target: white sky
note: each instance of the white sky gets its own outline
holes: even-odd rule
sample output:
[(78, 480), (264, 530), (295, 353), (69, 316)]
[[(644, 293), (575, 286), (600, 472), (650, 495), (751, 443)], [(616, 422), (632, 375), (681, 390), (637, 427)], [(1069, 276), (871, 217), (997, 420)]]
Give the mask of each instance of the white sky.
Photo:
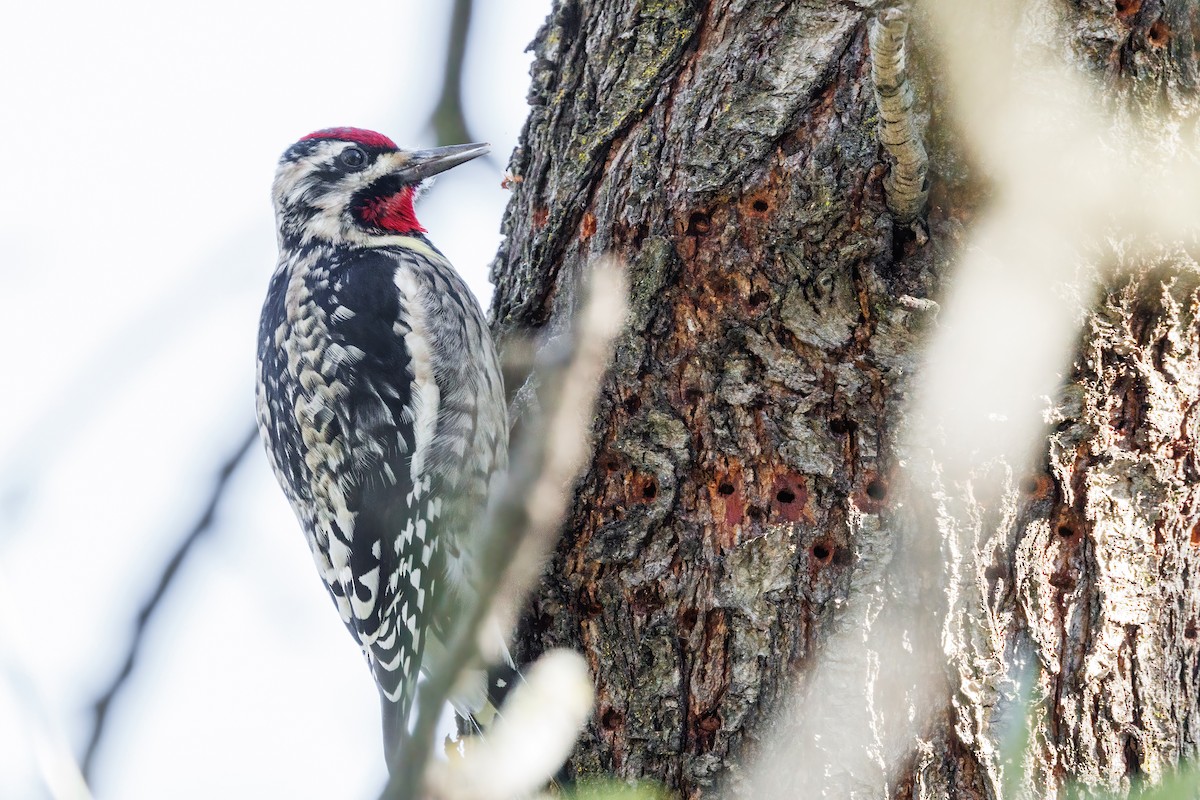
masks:
[[(268, 188), (279, 153), (302, 134), (330, 125), (368, 126), (414, 146), (434, 143), (424, 125), (435, 98), (450, 3), (213, 2), (181, 5), (142, 1), (16, 5), (0, 28), (1, 144), (8, 155), (0, 201), (0, 277), (3, 288), (4, 381), (0, 404), (0, 663), (15, 656), (34, 686), (14, 688), (0, 672), (0, 797), (40, 798), (23, 706), (36, 702), (79, 752), (87, 730), (90, 703), (115, 672), (131, 633), (133, 617), (161, 567), (204, 501), (217, 467), (252, 420), (253, 360), (258, 309), (275, 256)], [(257, 446), (235, 481), (216, 530), (197, 548), (157, 619), (132, 684), (113, 713), (94, 788), (98, 798), (372, 797), (384, 781), (376, 695), (369, 674), (321, 586), (296, 523)], [(475, 137), (492, 142), (497, 161), (506, 162), (525, 116), (529, 55), (522, 53), (548, 10), (549, 0), (479, 1), (466, 72), (468, 116)], [(495, 166), (476, 162), (442, 177), (418, 210), (423, 223), (487, 304), (487, 275), (507, 194)]]

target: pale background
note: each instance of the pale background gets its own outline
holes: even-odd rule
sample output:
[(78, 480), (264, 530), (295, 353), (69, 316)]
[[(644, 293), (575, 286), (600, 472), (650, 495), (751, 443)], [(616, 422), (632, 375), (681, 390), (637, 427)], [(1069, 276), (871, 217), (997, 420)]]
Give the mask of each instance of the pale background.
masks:
[[(80, 754), (95, 699), (116, 673), (132, 634), (135, 615), (179, 540), (199, 514), (219, 468), (252, 420), (254, 347), (258, 308), (276, 254), (268, 188), (279, 152), (305, 132), (338, 124), (374, 128), (415, 147), (435, 144), (427, 120), (439, 89), (450, 2), (248, 2), (91, 4), (77, 1), (63, 4), (15, 4), (0, 27), (0, 142), (6, 155), (0, 205), (0, 604), (0, 798), (45, 798), (31, 741), (39, 716)], [(257, 445), (234, 477), (213, 531), (197, 545), (155, 621), (130, 685), (111, 713), (108, 738), (98, 757), (93, 788), (98, 798), (372, 797), (384, 781), (375, 689), (319, 581), (299, 530)], [(523, 52), (549, 9), (549, 0), (479, 1), (472, 26), (464, 77), (467, 120), (474, 136), (494, 144), (495, 162), (466, 165), (443, 177), (417, 208), (423, 223), (487, 305), (491, 290), (486, 275), (507, 196), (500, 175), (525, 117), (530, 55)]]

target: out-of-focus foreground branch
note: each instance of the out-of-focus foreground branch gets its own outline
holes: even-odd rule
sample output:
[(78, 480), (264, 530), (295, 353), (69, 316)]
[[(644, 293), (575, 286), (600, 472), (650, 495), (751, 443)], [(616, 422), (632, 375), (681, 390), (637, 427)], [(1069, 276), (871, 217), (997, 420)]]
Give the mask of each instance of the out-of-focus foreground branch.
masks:
[[(591, 691), (577, 659), (553, 653), (542, 658), (503, 709), (504, 718), (466, 758), (449, 763), (429, 763), (438, 718), (462, 669), (480, 658), (479, 631), (486, 620), (495, 614), (498, 599), (504, 606), (526, 595), (538, 577), (540, 566), (556, 542), (577, 473), (586, 461), (594, 402), (625, 312), (624, 272), (609, 265), (593, 272), (589, 296), (564, 346), (556, 342), (543, 349), (543, 362), (533, 377), (541, 386), (543, 418), (529, 427), (518, 447), (508, 482), (489, 510), (478, 560), (488, 568), (480, 570), (477, 599), (468, 607), (455, 610), (456, 624), (447, 638), (447, 658), (422, 686), (415, 728), (401, 749), (383, 800), (410, 800), (417, 797), (500, 799), (529, 793), (545, 782), (568, 754), (591, 706)], [(553, 730), (557, 736), (537, 736), (539, 730)]]
[(257, 428), (251, 426), (218, 470), (215, 481), (202, 512), (182, 539), (160, 573), (157, 583), (137, 615), (134, 632), (121, 667), (107, 688), (94, 703), (94, 713), (91, 730), (82, 761), (83, 775), (90, 780), (96, 756), (105, 733), (110, 710), (131, 676), (144, 643), (149, 624), (162, 602), (195, 544), (213, 527), (217, 511), (229, 485), (232, 476), (258, 438)]

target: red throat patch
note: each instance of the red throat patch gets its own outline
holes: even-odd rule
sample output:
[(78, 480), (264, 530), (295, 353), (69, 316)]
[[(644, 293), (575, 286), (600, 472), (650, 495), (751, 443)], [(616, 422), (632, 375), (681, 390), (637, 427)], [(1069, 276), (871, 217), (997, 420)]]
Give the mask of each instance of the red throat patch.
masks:
[(414, 192), (412, 187), (405, 187), (398, 192), (386, 197), (375, 198), (361, 207), (358, 211), (361, 221), (401, 235), (427, 232), (416, 219), (413, 203)]

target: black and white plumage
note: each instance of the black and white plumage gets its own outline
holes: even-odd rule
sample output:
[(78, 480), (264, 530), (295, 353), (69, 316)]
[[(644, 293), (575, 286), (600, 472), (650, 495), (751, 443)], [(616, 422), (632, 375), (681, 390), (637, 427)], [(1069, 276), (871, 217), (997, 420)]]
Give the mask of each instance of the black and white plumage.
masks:
[[(391, 763), (413, 702), (420, 669), (434, 669), (445, 621), (430, 618), (442, 593), (465, 597), (472, 591), (474, 568), (470, 556), (490, 491), (507, 466), (507, 421), (500, 368), (482, 310), (454, 268), (428, 240), (413, 214), (413, 199), (422, 179), (487, 152), (484, 144), (405, 152), (381, 134), (343, 127), (310, 134), (289, 148), (281, 159), (273, 187), (280, 252), (261, 317), (258, 350), (257, 417), (269, 459), (305, 533), (320, 574), (342, 618), (370, 664), (383, 701), (385, 753)], [(460, 712), (474, 712), (485, 696), (482, 680), (455, 703)]]

